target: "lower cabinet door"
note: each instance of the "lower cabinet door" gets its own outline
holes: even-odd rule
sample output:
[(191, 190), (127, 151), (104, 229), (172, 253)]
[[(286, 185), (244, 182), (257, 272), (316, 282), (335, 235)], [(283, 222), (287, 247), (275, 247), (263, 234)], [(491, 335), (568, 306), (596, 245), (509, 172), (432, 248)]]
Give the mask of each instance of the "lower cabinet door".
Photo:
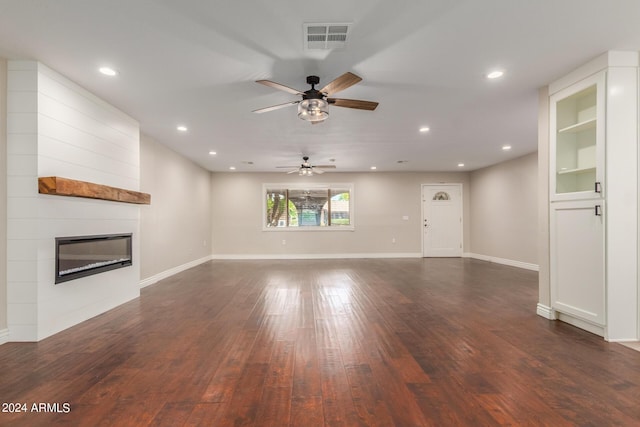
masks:
[(604, 200), (587, 200), (585, 201), (568, 201), (551, 203), (550, 216), (550, 279), (552, 307), (559, 312), (568, 314), (593, 324), (605, 326), (605, 303), (604, 214)]

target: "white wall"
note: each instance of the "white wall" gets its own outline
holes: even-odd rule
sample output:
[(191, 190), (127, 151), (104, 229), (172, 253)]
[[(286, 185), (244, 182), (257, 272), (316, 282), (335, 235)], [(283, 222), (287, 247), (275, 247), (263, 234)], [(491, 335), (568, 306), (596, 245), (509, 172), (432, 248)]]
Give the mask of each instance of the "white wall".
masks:
[[(446, 182), (463, 184), (464, 247), (469, 248), (468, 214), (469, 198), (469, 186), (468, 173), (371, 173), (330, 173), (308, 177), (278, 173), (215, 173), (211, 175), (212, 252), (214, 257), (222, 258), (283, 257), (388, 256), (422, 256), (421, 184)], [(263, 231), (263, 207), (264, 197), (262, 190), (263, 183), (287, 183), (291, 182), (334, 183), (354, 183), (355, 231), (312, 231), (290, 230)], [(408, 216), (409, 220), (403, 220), (403, 216)], [(281, 244), (286, 239), (286, 245)]]
[[(58, 176), (139, 191), (139, 127), (136, 121), (40, 63), (28, 61), (10, 61), (8, 68), (7, 146), (8, 164), (8, 235), (7, 240), (8, 322), (11, 341), (37, 341), (139, 296), (139, 209), (137, 205), (97, 200), (43, 195), (38, 194), (37, 181), (38, 176)], [(133, 232), (133, 266), (54, 285), (55, 237)]]
[(550, 280), (550, 247), (549, 237), (550, 233), (549, 216), (549, 128), (549, 96), (548, 87), (542, 87), (538, 93), (539, 104), (538, 113), (538, 223), (538, 238), (539, 290), (538, 314), (548, 318), (553, 318), (551, 311)]
[(471, 253), (479, 258), (499, 261), (507, 264), (511, 263), (526, 268), (537, 269), (538, 255), (538, 195), (537, 152), (516, 159), (471, 172), (470, 179), (471, 223)]
[(210, 259), (211, 247), (210, 237), (211, 233), (211, 202), (210, 173), (147, 136), (141, 135), (141, 191), (151, 194), (151, 205), (141, 207), (141, 284), (145, 286), (193, 265)]
[[(6, 242), (7, 225), (6, 210), (6, 108), (7, 96), (6, 98), (7, 60), (0, 58), (0, 242)], [(6, 244), (0, 244), (0, 345), (8, 340), (7, 317), (6, 253)]]

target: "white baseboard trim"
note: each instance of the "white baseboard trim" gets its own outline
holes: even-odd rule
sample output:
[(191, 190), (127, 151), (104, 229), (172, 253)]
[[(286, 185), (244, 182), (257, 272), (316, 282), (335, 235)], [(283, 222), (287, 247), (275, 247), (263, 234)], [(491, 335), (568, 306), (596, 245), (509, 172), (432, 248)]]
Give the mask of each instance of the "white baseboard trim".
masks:
[[(609, 342), (613, 342), (623, 344), (637, 344), (638, 347), (640, 347), (640, 340), (639, 340), (636, 338), (626, 338), (624, 339), (608, 339)], [(637, 346), (632, 346), (635, 347)]]
[(306, 259), (359, 259), (374, 258), (378, 259), (387, 258), (422, 258), (422, 253), (347, 253), (345, 254), (213, 254), (210, 259), (219, 260), (283, 260)]
[(7, 329), (4, 329), (0, 330), (0, 345), (4, 344), (8, 342), (9, 342), (9, 330)]
[(213, 258), (209, 254), (209, 256), (204, 257), (184, 264), (167, 270), (142, 280), (139, 283), (140, 288), (143, 288), (164, 279), (196, 266), (209, 261)]
[(595, 325), (589, 322), (587, 322), (568, 314), (560, 312), (556, 312), (557, 320), (559, 320), (602, 337), (605, 337), (605, 328), (602, 326)]
[(463, 257), (471, 258), (491, 262), (511, 266), (525, 269), (535, 271), (539, 271), (539, 265), (530, 263), (490, 256), (472, 253), (464, 253)]
[(554, 309), (548, 306), (538, 303), (537, 306), (536, 310), (536, 314), (549, 320), (556, 320), (557, 318), (556, 313)]

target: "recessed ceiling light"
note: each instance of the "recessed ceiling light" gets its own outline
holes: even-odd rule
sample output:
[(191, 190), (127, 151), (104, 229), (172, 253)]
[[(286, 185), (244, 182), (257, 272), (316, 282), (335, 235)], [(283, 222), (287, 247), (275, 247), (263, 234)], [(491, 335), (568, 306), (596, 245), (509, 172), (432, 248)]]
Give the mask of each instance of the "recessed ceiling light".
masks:
[(176, 128), (177, 130), (183, 132), (185, 132), (189, 129), (186, 126), (182, 125), (178, 125)]
[(497, 70), (489, 73), (486, 77), (489, 79), (494, 79), (502, 77), (504, 74), (504, 72), (499, 70)]
[(105, 75), (110, 76), (115, 76), (118, 74), (117, 71), (109, 67), (101, 67), (100, 69), (99, 67), (99, 72)]
[(466, 165), (463, 163), (458, 163), (457, 167), (458, 166), (459, 167), (463, 167)]
[(503, 145), (502, 148), (502, 150), (506, 151), (511, 150), (512, 147), (509, 145)]
[(236, 167), (234, 166), (230, 166), (229, 169), (232, 170), (236, 170)]
[(370, 168), (371, 170), (375, 170), (378, 168), (375, 166), (371, 166)]
[(419, 132), (424, 133), (428, 132), (430, 129), (430, 128), (426, 126), (419, 128)]
[(217, 154), (217, 152), (215, 151), (209, 151), (209, 155), (212, 155), (213, 156)]

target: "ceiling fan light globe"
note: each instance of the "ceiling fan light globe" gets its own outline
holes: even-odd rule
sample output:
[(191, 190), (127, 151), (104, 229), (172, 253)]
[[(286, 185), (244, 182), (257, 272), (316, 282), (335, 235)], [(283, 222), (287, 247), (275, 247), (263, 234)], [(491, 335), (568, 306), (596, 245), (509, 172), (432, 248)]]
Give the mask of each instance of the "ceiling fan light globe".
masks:
[(324, 120), (329, 116), (328, 109), (328, 102), (323, 99), (303, 99), (298, 105), (298, 117), (303, 120), (315, 122)]
[(299, 175), (302, 176), (311, 176), (313, 175), (313, 171), (310, 167), (306, 167), (302, 166), (299, 170)]

